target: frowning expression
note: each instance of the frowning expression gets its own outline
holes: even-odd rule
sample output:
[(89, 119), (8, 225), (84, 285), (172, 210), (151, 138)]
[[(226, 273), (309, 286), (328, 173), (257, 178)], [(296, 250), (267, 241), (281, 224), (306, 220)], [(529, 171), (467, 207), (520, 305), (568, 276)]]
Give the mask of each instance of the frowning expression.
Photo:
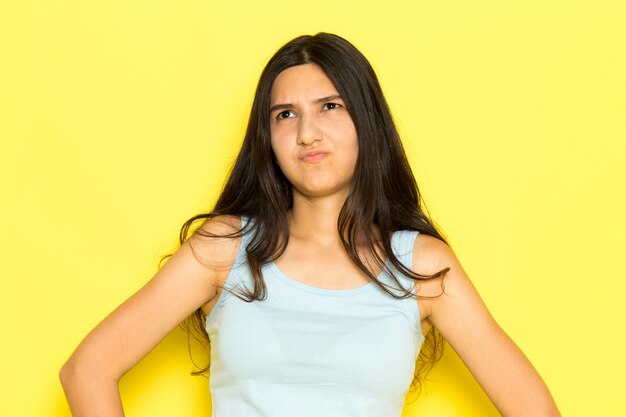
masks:
[(355, 126), (343, 100), (332, 82), (318, 64), (310, 63), (287, 68), (279, 74), (272, 85), (270, 97), (270, 120), (271, 146), (281, 170), (293, 186), (293, 191), (309, 196), (318, 196), (341, 192), (346, 194), (353, 176), (358, 153), (358, 142)]

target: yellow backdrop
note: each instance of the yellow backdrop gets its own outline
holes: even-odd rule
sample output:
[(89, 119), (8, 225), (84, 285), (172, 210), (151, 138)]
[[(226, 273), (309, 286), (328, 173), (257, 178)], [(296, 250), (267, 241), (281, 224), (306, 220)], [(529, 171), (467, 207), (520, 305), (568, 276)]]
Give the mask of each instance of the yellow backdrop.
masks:
[[(62, 2), (25, 0), (0, 4), (0, 126), (3, 203), (2, 208), (2, 382), (0, 414), (15, 416), (70, 416), (58, 375), (59, 369), (86, 333), (155, 274), (159, 257), (175, 249), (180, 226), (188, 218), (211, 207), (242, 140), (256, 82), (265, 63), (279, 46), (297, 35), (328, 31), (348, 38), (368, 57), (379, 77), (432, 216), (443, 229), (494, 317), (526, 354), (547, 383), (565, 417), (626, 415), (623, 391), (624, 353), (626, 212), (625, 184), (626, 126), (626, 7), (623, 1), (408, 1), (365, 2), (353, 0), (327, 2), (107, 1)], [(122, 400), (128, 416), (209, 416), (211, 402), (206, 378), (192, 377), (185, 333), (178, 327), (120, 382)], [(498, 416), (497, 412), (450, 346), (429, 377), (423, 395), (405, 408), (404, 416)], [(205, 360), (194, 344), (196, 360)]]

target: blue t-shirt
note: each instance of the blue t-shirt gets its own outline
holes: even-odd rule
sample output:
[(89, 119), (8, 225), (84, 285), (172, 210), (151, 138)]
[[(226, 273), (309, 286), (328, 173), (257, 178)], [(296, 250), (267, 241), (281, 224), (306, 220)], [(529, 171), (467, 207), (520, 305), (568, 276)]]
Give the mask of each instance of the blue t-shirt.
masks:
[[(206, 328), (211, 340), (210, 390), (212, 397), (212, 417), (400, 417), (414, 373), (416, 360), (424, 340), (416, 296), (400, 300), (392, 297), (372, 282), (356, 288), (344, 290), (323, 289), (298, 282), (282, 273), (273, 261), (263, 266), (262, 271), (268, 293), (266, 300), (248, 303), (223, 290), (206, 319)], [(253, 280), (246, 259), (245, 248), (251, 237), (251, 232), (243, 236), (235, 262), (229, 273), (225, 286), (231, 289), (239, 284), (253, 290)], [(392, 236), (392, 250), (402, 263), (411, 269), (413, 247), (418, 231), (398, 230)], [(415, 281), (403, 275), (387, 261), (403, 286), (414, 293)], [(377, 278), (392, 287), (388, 290), (398, 295), (403, 294), (384, 270)], [(252, 220), (242, 215), (243, 225)]]

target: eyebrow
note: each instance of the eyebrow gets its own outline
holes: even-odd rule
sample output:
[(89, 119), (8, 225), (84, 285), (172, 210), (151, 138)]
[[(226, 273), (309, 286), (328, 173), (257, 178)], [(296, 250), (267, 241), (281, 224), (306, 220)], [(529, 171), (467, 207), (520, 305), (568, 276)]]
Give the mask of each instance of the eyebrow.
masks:
[[(290, 109), (294, 107), (293, 104), (289, 103), (284, 103), (286, 104), (277, 104), (271, 107), (270, 110), (270, 114), (277, 110)], [(332, 95), (330, 96), (324, 97), (313, 100), (313, 103), (324, 103), (332, 100), (339, 99), (344, 99), (339, 95)]]

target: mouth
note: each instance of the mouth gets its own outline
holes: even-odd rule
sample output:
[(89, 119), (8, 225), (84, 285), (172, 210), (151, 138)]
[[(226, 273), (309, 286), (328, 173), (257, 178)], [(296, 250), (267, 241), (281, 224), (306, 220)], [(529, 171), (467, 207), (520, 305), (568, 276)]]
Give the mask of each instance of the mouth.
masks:
[(303, 162), (315, 162), (319, 161), (323, 159), (327, 156), (327, 153), (322, 152), (318, 152), (316, 153), (312, 153), (301, 158)]

